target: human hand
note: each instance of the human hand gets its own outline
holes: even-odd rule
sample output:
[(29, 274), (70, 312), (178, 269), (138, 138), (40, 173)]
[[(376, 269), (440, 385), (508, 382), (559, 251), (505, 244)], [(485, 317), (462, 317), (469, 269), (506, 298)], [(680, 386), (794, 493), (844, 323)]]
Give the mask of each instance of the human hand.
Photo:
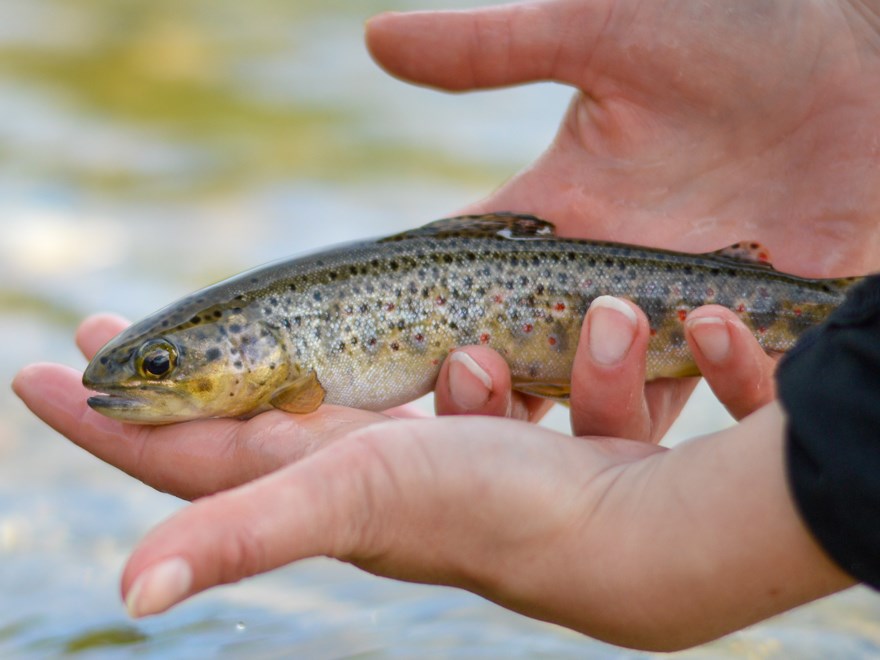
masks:
[(153, 614), (214, 585), (231, 582), (307, 557), (323, 555), (341, 559), (374, 573), (398, 579), (462, 587), (529, 616), (559, 623), (606, 641), (641, 648), (668, 650), (699, 643), (853, 583), (816, 546), (795, 512), (784, 479), (781, 412), (773, 404), (735, 428), (670, 450), (623, 440), (572, 438), (520, 422), (479, 417), (457, 417), (368, 425), (296, 463), (249, 484), (194, 503), (151, 532), (133, 553), (123, 575), (122, 589), (133, 616)]
[[(877, 22), (867, 20), (879, 7), (846, 2), (738, 3), (644, 5), (633, 0), (551, 0), (464, 11), (380, 15), (368, 23), (367, 42), (376, 60), (392, 73), (413, 82), (458, 91), (553, 79), (579, 89), (556, 139), (543, 157), (484, 201), (465, 210), (476, 213), (501, 209), (535, 213), (556, 222), (561, 234), (642, 244), (696, 252), (712, 250), (744, 239), (759, 240), (770, 248), (777, 268), (811, 277), (864, 273), (878, 268), (876, 215), (880, 207), (876, 126), (880, 117), (880, 85), (865, 82), (880, 77)], [(588, 360), (576, 360), (574, 388), (591, 396), (572, 395), (574, 431), (657, 439), (672, 423), (692, 388), (694, 380), (657, 381), (641, 392), (637, 349), (615, 370), (598, 368)], [(546, 405), (506, 391), (506, 365), (485, 348), (466, 349), (494, 385), (484, 403), (478, 385), (466, 406), (447, 396), (443, 373), (438, 384), (438, 410), (536, 418)], [(728, 360), (724, 366), (734, 377), (709, 381), (735, 417), (743, 416), (772, 397), (772, 364), (750, 346), (745, 364)], [(713, 371), (697, 350), (694, 356), (707, 375)], [(727, 327), (741, 327), (734, 319), (719, 312)], [(710, 323), (688, 328), (713, 335)], [(749, 379), (744, 366), (757, 367)]]
[(367, 23), (367, 44), (378, 63), (404, 80), (458, 92), (546, 80), (569, 84), (578, 90), (555, 140), (543, 157), (469, 212), (508, 210), (533, 213), (556, 223), (562, 234), (698, 252), (717, 249), (742, 240), (759, 240), (771, 249), (777, 269), (810, 277), (862, 274), (877, 269), (880, 203), (877, 126), (880, 120), (880, 3), (837, 0), (772, 1), (643, 3), (636, 0), (549, 0), (462, 11), (434, 11), (380, 15)]

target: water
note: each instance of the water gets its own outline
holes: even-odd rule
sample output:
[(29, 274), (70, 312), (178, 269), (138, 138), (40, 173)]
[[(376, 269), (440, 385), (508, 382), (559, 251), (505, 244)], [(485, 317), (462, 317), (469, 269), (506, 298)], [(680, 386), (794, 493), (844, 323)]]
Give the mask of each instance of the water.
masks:
[[(21, 365), (41, 359), (84, 366), (70, 339), (78, 319), (100, 309), (138, 317), (199, 286), (264, 261), (342, 240), (397, 231), (446, 214), (482, 196), (536, 156), (551, 138), (571, 92), (551, 85), (455, 97), (406, 86), (380, 73), (361, 46), (362, 21), (374, 11), (415, 7), (416, 2), (117, 2), (110, 0), (2, 0), (0, 11), (0, 378), (5, 383)], [(373, 577), (334, 561), (312, 560), (200, 596), (164, 616), (136, 623), (126, 618), (118, 599), (118, 575), (129, 550), (149, 528), (182, 506), (87, 455), (39, 424), (5, 388), (0, 405), (0, 656), (34, 658), (76, 653), (80, 657), (378, 658), (457, 657), (631, 658), (644, 656), (513, 614), (462, 591), (398, 583)], [(689, 652), (683, 657), (861, 657), (880, 654), (880, 599), (858, 588)], [(671, 434), (670, 442), (725, 425), (729, 422), (704, 389)], [(548, 423), (564, 429), (565, 413), (556, 410)]]

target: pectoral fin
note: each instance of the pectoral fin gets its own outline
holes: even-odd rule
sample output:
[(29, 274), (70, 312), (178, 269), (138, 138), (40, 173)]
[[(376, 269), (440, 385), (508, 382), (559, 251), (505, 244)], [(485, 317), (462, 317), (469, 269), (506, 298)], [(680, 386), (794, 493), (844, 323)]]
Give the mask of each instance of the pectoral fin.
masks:
[(536, 382), (526, 382), (513, 382), (513, 389), (520, 392), (531, 395), (554, 400), (558, 402), (566, 402), (570, 396), (571, 387), (570, 383)]
[(325, 397), (325, 391), (318, 379), (315, 371), (310, 371), (278, 390), (270, 401), (272, 406), (290, 413), (303, 414), (313, 412), (321, 405)]

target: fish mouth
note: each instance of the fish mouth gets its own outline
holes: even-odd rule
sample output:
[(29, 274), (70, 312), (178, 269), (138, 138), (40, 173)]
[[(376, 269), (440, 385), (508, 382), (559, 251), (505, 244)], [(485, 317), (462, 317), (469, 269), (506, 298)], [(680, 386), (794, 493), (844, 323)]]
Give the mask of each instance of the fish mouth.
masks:
[(133, 396), (126, 394), (105, 393), (92, 396), (86, 400), (89, 406), (99, 412), (105, 413), (112, 412), (129, 412), (142, 410), (151, 405), (146, 399)]
[(124, 422), (143, 424), (164, 424), (188, 420), (195, 416), (187, 409), (180, 397), (172, 391), (162, 391), (158, 400), (154, 395), (161, 393), (154, 390), (143, 390), (139, 387), (137, 391), (119, 388), (112, 391), (100, 391), (87, 399), (87, 404), (94, 410), (105, 416)]

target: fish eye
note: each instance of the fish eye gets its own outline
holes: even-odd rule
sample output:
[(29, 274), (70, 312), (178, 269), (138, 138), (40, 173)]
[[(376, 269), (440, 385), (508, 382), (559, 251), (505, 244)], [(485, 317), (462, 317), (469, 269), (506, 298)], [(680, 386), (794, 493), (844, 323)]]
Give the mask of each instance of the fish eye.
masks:
[(151, 379), (158, 379), (166, 376), (174, 370), (177, 360), (177, 350), (172, 344), (163, 339), (154, 339), (146, 342), (138, 349), (136, 362), (138, 370), (143, 377)]

